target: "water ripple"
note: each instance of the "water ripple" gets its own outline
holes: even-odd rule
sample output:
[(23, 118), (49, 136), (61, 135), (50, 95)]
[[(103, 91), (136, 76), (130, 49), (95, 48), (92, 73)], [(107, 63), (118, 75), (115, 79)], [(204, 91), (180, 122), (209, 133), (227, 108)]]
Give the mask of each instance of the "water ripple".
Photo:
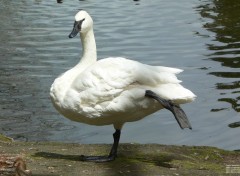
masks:
[[(239, 111), (239, 58), (240, 51), (239, 24), (239, 5), (237, 1), (230, 4), (226, 0), (218, 1), (185, 0), (180, 2), (159, 0), (139, 1), (109, 1), (105, 0), (93, 1), (54, 1), (32, 0), (14, 1), (0, 0), (0, 18), (1, 22), (0, 33), (0, 110), (0, 128), (8, 135), (19, 140), (54, 140), (89, 143), (104, 142), (111, 142), (111, 127), (93, 127), (68, 121), (56, 112), (52, 106), (49, 97), (49, 89), (55, 77), (75, 65), (78, 61), (82, 51), (80, 42), (78, 37), (70, 40), (68, 36), (73, 25), (75, 13), (80, 9), (84, 9), (90, 12), (94, 20), (94, 26), (99, 58), (114, 56), (122, 56), (153, 65), (163, 65), (182, 68), (186, 70), (179, 76), (186, 86), (195, 92), (199, 97), (195, 103), (184, 107), (188, 113), (194, 128), (193, 132), (183, 131), (178, 131), (177, 125), (167, 112), (161, 111), (137, 123), (130, 123), (126, 125), (126, 135), (122, 137), (123, 142), (159, 143), (174, 144), (210, 145), (228, 148), (236, 148), (238, 145), (234, 139), (229, 140), (236, 132), (230, 131), (227, 124), (239, 117), (235, 114)], [(168, 133), (164, 135), (156, 135), (156, 131), (160, 133)], [(223, 136), (218, 135), (224, 130)]]

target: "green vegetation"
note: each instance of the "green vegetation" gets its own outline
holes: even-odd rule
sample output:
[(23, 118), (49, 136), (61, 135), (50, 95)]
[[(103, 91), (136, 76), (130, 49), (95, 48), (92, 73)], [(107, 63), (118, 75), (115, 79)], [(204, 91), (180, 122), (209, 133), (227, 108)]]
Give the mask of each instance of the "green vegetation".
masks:
[[(120, 144), (118, 157), (114, 162), (100, 163), (80, 162), (80, 155), (84, 154), (89, 155), (102, 155), (107, 154), (111, 146), (107, 144), (94, 145), (71, 144), (51, 142), (8, 142), (0, 142), (1, 153), (20, 154), (23, 156), (27, 164), (27, 168), (33, 172), (33, 175), (47, 175), (52, 176), (61, 175), (65, 176), (69, 175), (73, 176), (82, 175), (94, 175), (103, 176), (107, 175), (111, 176), (126, 175), (136, 176), (167, 175), (200, 175), (204, 176), (209, 175), (225, 175), (226, 169), (226, 165), (235, 165), (240, 163), (240, 153), (236, 151), (227, 151), (213, 147), (193, 146), (178, 146), (151, 144), (146, 144), (142, 145), (138, 144)], [(5, 139), (5, 137), (1, 137), (0, 140)]]

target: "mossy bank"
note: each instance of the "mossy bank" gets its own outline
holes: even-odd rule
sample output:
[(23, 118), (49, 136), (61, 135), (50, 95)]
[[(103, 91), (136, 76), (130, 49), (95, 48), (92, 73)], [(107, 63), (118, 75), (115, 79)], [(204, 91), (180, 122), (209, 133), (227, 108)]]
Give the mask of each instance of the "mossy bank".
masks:
[(102, 155), (107, 154), (111, 146), (106, 144), (96, 145), (75, 144), (71, 144), (51, 142), (11, 142), (11, 140), (2, 136), (0, 138), (0, 154), (20, 154), (26, 162), (28, 169), (32, 171), (33, 175), (38, 176), (76, 176), (83, 175), (112, 176), (129, 175), (133, 176), (170, 175), (190, 175), (200, 175), (204, 176), (209, 175), (226, 175), (226, 165), (240, 165), (240, 152), (234, 151), (227, 151), (212, 147), (179, 146), (175, 146), (152, 144), (146, 144), (142, 145), (138, 144), (120, 144), (118, 157), (114, 162), (100, 163), (83, 162), (79, 160), (81, 154), (94, 155)]

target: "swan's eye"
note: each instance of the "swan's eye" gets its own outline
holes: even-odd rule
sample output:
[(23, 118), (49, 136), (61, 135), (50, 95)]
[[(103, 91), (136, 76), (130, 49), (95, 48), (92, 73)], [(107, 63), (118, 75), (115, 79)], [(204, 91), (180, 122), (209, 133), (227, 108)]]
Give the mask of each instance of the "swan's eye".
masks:
[(76, 26), (78, 30), (81, 30), (82, 23), (85, 19), (86, 18), (83, 19), (79, 21), (75, 21), (74, 26)]
[(81, 31), (81, 23), (78, 23), (77, 27), (79, 31), (80, 29)]

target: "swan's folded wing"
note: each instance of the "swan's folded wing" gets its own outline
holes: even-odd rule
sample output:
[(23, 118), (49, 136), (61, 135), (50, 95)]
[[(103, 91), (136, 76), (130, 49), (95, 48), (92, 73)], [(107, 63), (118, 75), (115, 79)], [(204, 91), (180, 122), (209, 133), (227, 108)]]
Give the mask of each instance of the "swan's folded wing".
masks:
[(144, 98), (144, 90), (151, 88), (155, 89), (161, 85), (172, 84), (177, 84), (181, 81), (174, 75), (182, 71), (179, 69), (164, 67), (158, 67), (146, 65), (140, 63), (135, 61), (129, 60), (122, 58), (107, 58), (97, 62), (88, 68), (79, 75), (73, 82), (72, 89), (78, 93), (77, 97), (79, 102), (80, 109), (87, 114), (95, 114), (95, 117), (98, 112), (100, 117), (101, 111), (106, 110), (107, 107), (111, 109), (111, 105), (118, 103), (116, 111), (126, 110), (126, 107), (132, 105), (136, 102), (131, 99), (136, 98)]
[(176, 74), (183, 70), (173, 68), (156, 66), (151, 66), (147, 65), (134, 61), (122, 58), (107, 58), (97, 62), (88, 68), (79, 75), (73, 83), (76, 88), (81, 90), (85, 90), (90, 88), (94, 88), (103, 91), (107, 90), (107, 91), (119, 89), (125, 89), (132, 84), (138, 84), (144, 86), (155, 86), (160, 84), (173, 83), (180, 83), (181, 81), (177, 79)]

